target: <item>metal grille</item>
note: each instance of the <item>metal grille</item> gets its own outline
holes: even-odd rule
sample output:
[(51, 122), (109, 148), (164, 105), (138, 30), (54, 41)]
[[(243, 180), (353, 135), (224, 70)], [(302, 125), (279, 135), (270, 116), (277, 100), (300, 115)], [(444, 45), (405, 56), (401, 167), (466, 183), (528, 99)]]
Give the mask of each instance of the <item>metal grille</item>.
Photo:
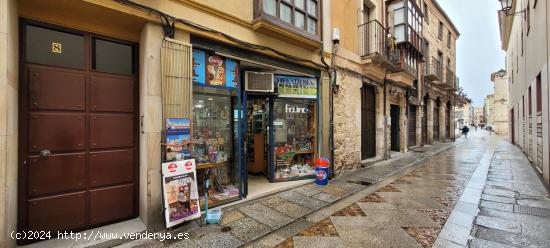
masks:
[(538, 216), (543, 217), (550, 217), (550, 209), (543, 208), (533, 207), (518, 205), (514, 205), (514, 212), (516, 213), (530, 215)]
[(245, 74), (246, 90), (253, 91), (269, 92), (273, 92), (274, 86), (274, 75), (271, 73), (252, 72), (246, 71)]
[(529, 143), (528, 145), (527, 143), (528, 150), (527, 157), (529, 157), (529, 160), (533, 161), (533, 124), (531, 122), (531, 118), (529, 118), (529, 138), (527, 139)]
[(525, 152), (526, 146), (526, 137), (525, 130), (526, 132), (526, 127), (525, 120), (522, 124), (522, 148)]
[(167, 38), (165, 38), (162, 45), (161, 52), (162, 94), (163, 118), (191, 118), (192, 116), (191, 108), (192, 104), (192, 46), (189, 44), (185, 44), (178, 41)]
[(541, 170), (543, 166), (543, 147), (542, 128), (542, 123), (537, 123), (537, 162), (536, 160), (537, 165)]

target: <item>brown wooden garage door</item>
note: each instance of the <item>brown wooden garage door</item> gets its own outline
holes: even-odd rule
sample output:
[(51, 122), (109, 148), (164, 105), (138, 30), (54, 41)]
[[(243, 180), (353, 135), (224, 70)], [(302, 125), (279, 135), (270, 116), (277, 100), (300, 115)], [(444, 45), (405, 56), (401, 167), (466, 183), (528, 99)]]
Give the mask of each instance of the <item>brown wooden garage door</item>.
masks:
[(20, 113), (20, 140), (19, 229), (48, 231), (69, 230), (81, 230), (135, 217), (137, 212), (137, 168), (138, 164), (137, 109), (136, 45), (79, 32), (26, 23), (22, 27), (23, 44)]

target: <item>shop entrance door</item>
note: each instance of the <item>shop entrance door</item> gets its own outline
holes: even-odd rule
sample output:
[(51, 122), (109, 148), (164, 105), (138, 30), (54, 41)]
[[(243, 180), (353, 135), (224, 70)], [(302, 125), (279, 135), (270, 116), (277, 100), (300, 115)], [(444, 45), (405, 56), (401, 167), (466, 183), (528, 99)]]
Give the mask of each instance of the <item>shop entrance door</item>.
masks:
[(361, 130), (361, 159), (367, 159), (376, 156), (376, 141), (375, 112), (375, 94), (374, 87), (368, 86), (364, 86), (361, 90)]
[[(451, 137), (451, 118), (450, 114), (451, 114), (450, 104), (448, 104), (447, 107), (445, 117), (446, 134), (445, 134), (447, 139), (450, 139)], [(452, 130), (453, 132), (455, 131), (453, 130)]]
[(390, 108), (391, 114), (391, 150), (399, 152), (400, 150), (400, 126), (399, 128), (400, 121), (400, 117), (399, 119), (400, 114), (400, 110), (399, 106), (395, 105), (391, 105), (391, 110)]
[(409, 108), (408, 127), (408, 146), (411, 147), (416, 145), (416, 132), (417, 124), (416, 120), (417, 110), (417, 106), (413, 105), (410, 105)]
[(511, 126), (510, 135), (512, 144), (516, 144), (515, 137), (515, 122), (514, 109), (513, 107), (510, 111), (510, 122)]
[(269, 153), (270, 149), (269, 134), (271, 119), (271, 97), (267, 95), (261, 95), (249, 93), (245, 93), (245, 116), (244, 126), (246, 131), (244, 134), (244, 144), (245, 148), (244, 159), (245, 168), (243, 172), (243, 183), (244, 189), (243, 196), (247, 196), (249, 192), (249, 186), (253, 187), (257, 184), (269, 181), (270, 163)]
[(87, 33), (46, 28), (27, 24), (22, 28), (24, 35), (23, 46), (23, 65), (21, 69), (20, 141), (18, 227), (20, 231), (78, 231), (135, 217), (137, 213), (138, 157), (138, 83), (136, 73), (136, 45), (98, 37)]
[(433, 113), (434, 118), (433, 123), (434, 123), (433, 128), (434, 128), (433, 132), (434, 142), (441, 140), (440, 139), (440, 128), (439, 109), (439, 105), (436, 105), (434, 108), (434, 115)]
[(428, 131), (427, 124), (427, 115), (428, 111), (427, 104), (427, 99), (425, 98), (423, 107), (422, 120), (422, 141), (424, 145), (427, 144), (427, 129)]

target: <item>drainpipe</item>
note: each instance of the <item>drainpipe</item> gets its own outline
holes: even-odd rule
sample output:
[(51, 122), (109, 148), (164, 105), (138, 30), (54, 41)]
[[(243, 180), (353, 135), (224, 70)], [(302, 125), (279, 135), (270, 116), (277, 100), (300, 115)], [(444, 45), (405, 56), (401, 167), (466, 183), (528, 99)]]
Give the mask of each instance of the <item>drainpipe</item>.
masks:
[(386, 70), (383, 82), (383, 121), (384, 143), (384, 155), (383, 159), (386, 160), (388, 159), (388, 155), (387, 136), (387, 90), (387, 72)]

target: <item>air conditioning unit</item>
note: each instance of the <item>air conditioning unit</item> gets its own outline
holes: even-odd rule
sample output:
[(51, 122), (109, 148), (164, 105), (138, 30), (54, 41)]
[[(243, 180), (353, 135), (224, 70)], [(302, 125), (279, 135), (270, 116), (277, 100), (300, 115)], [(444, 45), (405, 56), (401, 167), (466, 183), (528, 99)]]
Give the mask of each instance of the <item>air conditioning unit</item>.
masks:
[(247, 91), (262, 92), (274, 92), (274, 74), (272, 73), (259, 72), (249, 71), (245, 71), (245, 90)]

